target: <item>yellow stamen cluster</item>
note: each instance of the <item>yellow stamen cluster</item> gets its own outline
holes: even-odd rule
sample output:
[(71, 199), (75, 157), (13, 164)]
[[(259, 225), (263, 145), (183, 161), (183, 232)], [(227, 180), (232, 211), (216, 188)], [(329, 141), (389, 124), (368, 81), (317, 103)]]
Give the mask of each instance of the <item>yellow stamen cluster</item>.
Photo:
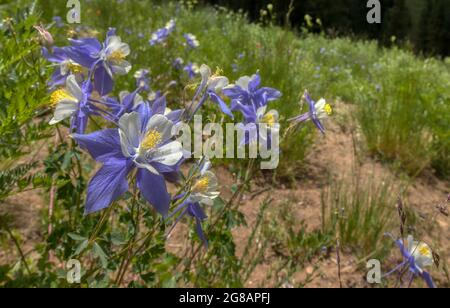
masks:
[(206, 192), (209, 186), (210, 180), (208, 177), (204, 177), (202, 178), (196, 182), (192, 188), (192, 192), (197, 193)]
[(113, 52), (108, 56), (108, 60), (118, 63), (124, 60), (126, 56), (125, 55), (122, 51), (118, 50), (117, 50)]
[(83, 69), (81, 65), (74, 63), (70, 63), (68, 66), (70, 71), (75, 74), (82, 73), (83, 71)]
[(68, 100), (75, 101), (76, 99), (69, 93), (64, 89), (58, 89), (51, 94), (50, 99), (50, 104), (53, 108), (54, 107), (62, 101), (64, 100)]
[(213, 75), (212, 77), (218, 77), (223, 75), (223, 69), (219, 68), (221, 67), (216, 67), (216, 71)]
[(141, 144), (141, 148), (145, 150), (148, 150), (153, 149), (160, 144), (162, 140), (162, 136), (161, 133), (155, 130), (151, 130), (151, 131), (147, 133), (144, 139)]
[(67, 32), (67, 35), (69, 38), (73, 38), (77, 36), (77, 32), (75, 30), (71, 29), (70, 28)]
[(324, 108), (325, 111), (330, 117), (333, 113), (333, 109), (331, 105), (330, 104), (326, 104)]
[(431, 256), (432, 254), (428, 246), (424, 245), (423, 244), (420, 248), (419, 246), (419, 251), (420, 255), (425, 256)]
[(189, 84), (184, 88), (187, 90), (194, 90), (201, 84), (198, 82), (193, 82)]
[(275, 114), (269, 113), (265, 115), (264, 115), (262, 119), (262, 123), (264, 123), (268, 125), (269, 127), (273, 127), (276, 123), (276, 119), (274, 115)]

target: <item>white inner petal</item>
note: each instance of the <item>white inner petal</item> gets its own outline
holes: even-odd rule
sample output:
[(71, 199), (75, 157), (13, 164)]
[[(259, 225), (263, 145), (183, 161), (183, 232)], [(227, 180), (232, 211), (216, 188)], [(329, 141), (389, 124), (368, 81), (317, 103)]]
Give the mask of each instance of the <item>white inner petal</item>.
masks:
[(73, 75), (71, 75), (67, 77), (66, 82), (66, 87), (69, 93), (78, 100), (78, 102), (82, 101), (83, 99), (83, 93), (81, 89), (76, 80), (76, 77)]
[(134, 112), (132, 113), (123, 115), (119, 121), (119, 132), (122, 150), (124, 156), (129, 157), (133, 156), (137, 150), (139, 146), (141, 131), (141, 123), (140, 118), (138, 113)]
[(59, 102), (55, 110), (53, 119), (50, 121), (50, 125), (53, 125), (58, 123), (67, 118), (71, 117), (78, 109), (78, 103), (73, 101), (68, 100), (64, 100), (60, 102)]
[(173, 166), (177, 164), (183, 157), (183, 151), (182, 144), (176, 140), (154, 150), (149, 153), (149, 159), (153, 162), (157, 162), (167, 166)]
[(251, 80), (251, 77), (247, 76), (242, 76), (244, 77), (239, 78), (237, 82), (236, 81), (236, 85), (242, 88), (243, 90), (248, 91), (249, 87), (249, 84)]

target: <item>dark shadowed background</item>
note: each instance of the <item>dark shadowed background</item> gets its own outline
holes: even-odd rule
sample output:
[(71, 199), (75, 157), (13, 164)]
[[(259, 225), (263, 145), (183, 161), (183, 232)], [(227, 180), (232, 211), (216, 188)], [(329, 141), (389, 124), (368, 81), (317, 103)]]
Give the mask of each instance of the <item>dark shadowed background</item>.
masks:
[[(385, 45), (392, 44), (392, 39), (395, 35), (395, 42), (402, 45), (409, 44), (416, 53), (423, 53), (429, 55), (449, 56), (450, 52), (450, 0), (380, 0), (382, 11), (382, 24), (368, 24), (366, 17), (368, 10), (366, 0), (293, 0), (294, 9), (290, 17), (290, 21), (294, 27), (298, 27), (305, 23), (304, 16), (308, 14), (315, 19), (320, 18), (326, 33), (332, 36), (341, 35), (353, 35), (364, 38), (376, 39)], [(235, 10), (244, 9), (252, 20), (258, 20), (263, 9), (267, 10), (267, 4), (273, 4), (277, 22), (284, 24), (291, 0), (201, 0), (205, 3), (229, 7)], [(316, 31), (320, 31), (317, 26)]]

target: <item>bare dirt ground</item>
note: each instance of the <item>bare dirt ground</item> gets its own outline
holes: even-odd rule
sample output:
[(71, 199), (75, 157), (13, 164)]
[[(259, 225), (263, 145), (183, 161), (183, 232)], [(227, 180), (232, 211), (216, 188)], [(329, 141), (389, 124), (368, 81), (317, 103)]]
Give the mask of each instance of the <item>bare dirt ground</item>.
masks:
[[(260, 204), (269, 196), (273, 196), (273, 202), (270, 206), (275, 208), (286, 202), (294, 203), (296, 210), (292, 212), (298, 222), (305, 222), (309, 231), (320, 228), (321, 220), (321, 193), (325, 189), (331, 172), (332, 179), (351, 180), (351, 176), (356, 170), (364, 177), (369, 177), (383, 181), (387, 178), (396, 176), (392, 170), (383, 164), (365, 156), (359, 146), (362, 142), (362, 138), (354, 122), (345, 115), (350, 114), (350, 106), (338, 103), (338, 113), (335, 120), (328, 123), (328, 134), (322, 138), (318, 138), (311, 155), (307, 159), (307, 180), (303, 179), (297, 183), (293, 187), (272, 189), (251, 200), (248, 196), (240, 207), (246, 217), (249, 227), (236, 229), (235, 236), (238, 249), (245, 243), (258, 212)], [(432, 176), (423, 176), (413, 181), (411, 185), (407, 188), (405, 204), (419, 216), (430, 235), (423, 239), (429, 243), (439, 254), (443, 263), (450, 264), (450, 239), (449, 218), (442, 215), (437, 214), (436, 206), (444, 202), (450, 190), (450, 183), (439, 180)], [(332, 250), (327, 258), (316, 258), (303, 270), (294, 275), (294, 281), (286, 285), (296, 285), (305, 281), (308, 275), (313, 275), (314, 279), (305, 287), (329, 287), (336, 288), (340, 286), (336, 253)], [(366, 260), (358, 260), (350, 254), (343, 252), (341, 256), (341, 280), (344, 287), (369, 287), (366, 281), (365, 264)], [(268, 255), (264, 264), (257, 267), (247, 284), (248, 287), (263, 286), (270, 286), (272, 282), (265, 281), (267, 272), (273, 261), (272, 256)], [(230, 176), (225, 172), (219, 172), (220, 182), (231, 184)], [(448, 280), (441, 272), (437, 274), (437, 278), (443, 284), (448, 284)], [(394, 266), (400, 260), (394, 256), (391, 261)], [(318, 272), (314, 271), (317, 266)], [(258, 186), (257, 191), (262, 188)]]
[[(234, 234), (238, 255), (241, 254), (256, 220), (260, 205), (267, 197), (271, 197), (273, 201), (270, 207), (275, 208), (288, 201), (294, 205), (292, 214), (297, 222), (305, 222), (308, 232), (321, 227), (321, 195), (330, 178), (344, 179), (349, 178), (356, 169), (364, 176), (380, 179), (397, 176), (390, 168), (366, 156), (359, 145), (364, 143), (357, 127), (347, 116), (352, 109), (348, 105), (337, 104), (338, 113), (334, 120), (327, 123), (328, 132), (326, 136), (318, 138), (311, 155), (307, 159), (308, 169), (301, 171), (307, 175), (294, 184), (286, 185), (278, 184), (275, 189), (268, 184), (253, 184), (252, 191), (244, 196), (240, 209), (245, 215), (248, 226), (235, 229)], [(437, 213), (436, 206), (443, 203), (450, 190), (450, 183), (438, 180), (432, 176), (422, 176), (411, 183), (407, 190), (405, 203), (416, 212), (433, 236), (425, 238), (439, 253), (443, 263), (450, 264), (450, 233), (449, 218)], [(39, 211), (46, 211), (48, 197), (39, 191), (24, 193), (10, 198), (0, 206), (0, 212), (11, 213), (15, 225), (25, 244), (24, 251), (28, 251), (42, 239)], [(305, 287), (339, 287), (336, 252), (331, 250), (327, 257), (316, 258), (293, 276), (292, 281), (285, 282), (284, 287), (295, 286), (305, 281), (310, 274), (314, 277)], [(364, 263), (344, 251), (341, 257), (342, 283), (344, 287), (370, 287), (365, 281)], [(247, 287), (272, 286), (286, 273), (276, 273), (267, 281), (267, 273), (273, 269), (274, 255), (269, 251), (264, 257), (264, 262), (256, 267), (246, 285)], [(224, 166), (216, 170), (224, 199), (231, 195), (230, 187), (235, 181), (233, 176)], [(182, 252), (186, 244), (183, 235), (187, 227), (181, 223), (167, 244), (168, 249), (174, 252)], [(7, 253), (3, 248), (0, 252), (0, 264), (18, 257)], [(436, 271), (440, 285), (448, 283), (441, 271)], [(393, 256), (394, 263), (400, 259)]]

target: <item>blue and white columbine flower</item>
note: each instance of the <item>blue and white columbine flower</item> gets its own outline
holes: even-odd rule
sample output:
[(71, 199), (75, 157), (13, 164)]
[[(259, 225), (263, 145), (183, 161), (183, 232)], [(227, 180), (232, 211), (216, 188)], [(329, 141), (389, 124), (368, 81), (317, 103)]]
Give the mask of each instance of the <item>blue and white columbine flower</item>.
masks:
[(179, 214), (178, 218), (169, 232), (169, 235), (180, 220), (187, 215), (195, 219), (197, 233), (199, 237), (207, 247), (207, 241), (201, 225), (203, 221), (207, 219), (207, 217), (201, 205), (211, 206), (214, 204), (214, 200), (218, 198), (220, 194), (218, 187), (218, 180), (214, 173), (210, 171), (211, 164), (208, 158), (202, 158), (197, 166), (198, 171), (190, 191), (178, 197), (185, 199), (174, 211), (170, 216), (170, 218)]
[[(271, 148), (271, 138), (272, 132), (277, 131), (278, 133), (280, 129), (279, 122), (279, 112), (274, 109), (267, 111), (267, 106), (262, 106), (257, 111), (257, 120), (256, 122), (258, 126), (258, 134), (261, 142), (265, 142), (267, 147), (267, 148)], [(261, 125), (265, 125), (266, 132), (262, 134)]]
[(173, 66), (176, 70), (180, 70), (184, 68), (183, 67), (184, 62), (183, 58), (179, 57), (177, 57), (173, 62)]
[(200, 72), (200, 69), (196, 63), (189, 62), (183, 69), (188, 75), (188, 78), (191, 79), (195, 78)]
[(297, 124), (303, 123), (308, 121), (312, 121), (319, 130), (325, 135), (325, 129), (322, 123), (322, 120), (328, 118), (333, 112), (331, 105), (326, 102), (322, 97), (316, 104), (315, 100), (314, 102), (307, 91), (305, 91), (304, 97), (308, 104), (309, 108), (309, 112), (308, 112), (297, 117), (293, 118), (289, 120)]
[(113, 87), (113, 75), (124, 75), (128, 74), (132, 67), (130, 63), (125, 59), (130, 53), (130, 48), (128, 44), (122, 42), (120, 37), (115, 35), (115, 30), (110, 30), (103, 48), (100, 52), (100, 59), (99, 67), (95, 71), (94, 75), (96, 87), (100, 94), (104, 95), (111, 92)]
[(153, 33), (149, 43), (152, 46), (163, 43), (167, 40), (169, 36), (175, 29), (176, 25), (175, 20), (170, 20), (166, 25), (166, 26), (160, 29)]
[[(191, 105), (188, 110), (189, 114), (189, 119), (193, 119), (192, 118), (208, 99), (220, 107), (221, 111), (232, 118), (235, 118), (228, 106), (221, 97), (222, 91), (229, 83), (228, 78), (221, 76), (217, 75), (219, 74), (212, 75), (211, 69), (206, 65), (202, 65), (200, 68), (200, 73), (202, 77), (202, 80), (195, 94)], [(195, 104), (199, 97), (199, 101), (195, 106)]]
[(115, 29), (110, 29), (107, 34), (106, 41), (102, 44), (95, 38), (89, 38), (77, 40), (71, 40), (72, 46), (67, 48), (67, 52), (70, 58), (77, 63), (91, 70), (95, 80), (94, 85), (95, 89), (103, 96), (111, 92), (114, 84), (113, 79), (113, 75), (126, 75), (131, 69), (131, 64), (125, 59), (130, 53), (130, 49), (128, 44), (122, 42), (120, 37), (116, 35)]
[[(247, 123), (241, 123), (237, 124), (237, 129), (242, 132), (243, 139), (239, 141), (241, 146), (258, 143), (258, 139), (260, 143), (264, 142), (267, 149), (271, 149), (272, 143), (271, 136), (273, 131), (279, 131), (279, 114), (277, 110), (271, 110), (267, 111), (268, 106), (261, 107), (253, 114), (248, 113), (245, 117)], [(266, 130), (260, 129), (263, 124)]]
[(75, 75), (77, 80), (77, 81), (81, 82), (88, 74), (88, 70), (72, 60), (69, 56), (64, 48), (53, 47), (51, 53), (45, 46), (42, 50), (43, 57), (56, 65), (56, 69), (53, 74), (51, 78), (51, 82), (49, 82), (49, 86), (52, 88), (59, 86), (65, 85), (67, 77), (70, 75)]
[(50, 104), (55, 107), (55, 111), (54, 116), (50, 122), (50, 125), (54, 125), (62, 121), (75, 115), (75, 113), (79, 110), (81, 102), (85, 101), (85, 96), (82, 90), (78, 84), (76, 80), (75, 76), (71, 75), (66, 79), (66, 87), (57, 90), (52, 93), (50, 99)]
[(159, 114), (154, 115), (144, 110), (140, 113), (135, 112), (123, 115), (119, 122), (119, 128), (102, 130), (88, 135), (81, 135), (77, 134), (73, 136), (80, 146), (88, 151), (95, 160), (104, 163), (102, 167), (89, 183), (86, 204), (86, 215), (106, 208), (128, 191), (127, 177), (132, 171), (137, 169), (136, 178), (136, 184), (144, 198), (162, 215), (167, 215), (171, 199), (166, 186), (165, 176), (178, 172), (180, 163), (183, 159), (183, 151), (181, 143), (172, 140), (172, 128), (174, 124), (164, 116)]
[(231, 103), (231, 111), (239, 111), (244, 115), (246, 123), (254, 123), (256, 119), (254, 118), (259, 108), (267, 106), (269, 102), (276, 100), (281, 97), (281, 92), (275, 89), (266, 87), (260, 87), (261, 81), (261, 76), (257, 73), (251, 77), (245, 76), (240, 78), (235, 84), (227, 86), (223, 89), (223, 93), (232, 100)]
[(199, 47), (200, 45), (200, 44), (196, 36), (192, 34), (188, 33), (189, 34), (184, 34), (184, 38), (186, 39), (186, 45), (191, 49), (195, 49)]
[(50, 125), (55, 125), (66, 119), (71, 118), (71, 130), (75, 131), (81, 134), (85, 132), (87, 126), (88, 118), (91, 115), (106, 116), (103, 110), (89, 102), (89, 98), (92, 88), (89, 82), (84, 82), (80, 88), (74, 75), (69, 75), (66, 80), (66, 87), (58, 89), (53, 92), (50, 97), (50, 105), (55, 108), (54, 115), (50, 122)]
[(421, 277), (426, 283), (429, 288), (434, 288), (436, 287), (431, 276), (425, 269), (434, 265), (433, 253), (430, 247), (426, 244), (422, 242), (415, 241), (412, 236), (408, 236), (406, 242), (406, 246), (402, 239), (395, 240), (392, 235), (388, 234), (388, 236), (392, 237), (395, 241), (401, 252), (404, 258), (404, 262), (397, 266), (394, 270), (384, 276), (388, 276), (395, 272), (404, 269), (406, 265), (409, 267), (410, 275), (410, 280), (409, 285), (411, 285), (415, 277)]
[(151, 80), (149, 76), (150, 72), (150, 71), (146, 69), (142, 69), (135, 72), (134, 76), (136, 80), (136, 86), (143, 91), (149, 91), (150, 89), (150, 84)]

